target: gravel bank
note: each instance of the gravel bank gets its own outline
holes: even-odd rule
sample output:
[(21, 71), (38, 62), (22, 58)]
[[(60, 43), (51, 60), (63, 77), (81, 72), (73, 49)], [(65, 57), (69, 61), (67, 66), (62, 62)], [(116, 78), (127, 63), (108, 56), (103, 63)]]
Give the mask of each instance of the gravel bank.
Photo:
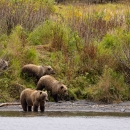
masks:
[[(64, 112), (130, 112), (130, 101), (123, 102), (119, 103), (107, 104), (100, 103), (90, 102), (84, 100), (81, 100), (72, 102), (69, 101), (57, 103), (53, 102), (47, 102), (46, 104), (45, 111), (51, 111), (49, 112), (53, 111), (52, 112), (56, 111), (59, 112), (57, 111)], [(0, 107), (0, 111), (22, 111), (22, 109), (21, 105), (5, 105), (7, 106)]]

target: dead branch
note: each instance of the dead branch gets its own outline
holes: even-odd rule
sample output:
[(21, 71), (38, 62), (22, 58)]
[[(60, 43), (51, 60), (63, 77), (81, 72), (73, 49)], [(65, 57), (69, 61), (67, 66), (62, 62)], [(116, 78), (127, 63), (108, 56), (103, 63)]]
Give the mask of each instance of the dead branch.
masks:
[(2, 103), (1, 102), (0, 107), (11, 105), (22, 105), (19, 103)]

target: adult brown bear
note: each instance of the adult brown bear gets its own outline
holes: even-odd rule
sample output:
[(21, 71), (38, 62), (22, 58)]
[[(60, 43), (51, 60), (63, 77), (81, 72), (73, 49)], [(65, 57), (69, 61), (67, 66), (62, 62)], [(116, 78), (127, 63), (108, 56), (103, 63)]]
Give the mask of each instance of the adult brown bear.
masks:
[(45, 108), (45, 103), (48, 99), (48, 95), (47, 92), (42, 91), (38, 90), (35, 90), (28, 88), (24, 90), (23, 90), (20, 95), (20, 100), (22, 107), (24, 111), (32, 111), (32, 105), (33, 107), (33, 111), (35, 112), (39, 111), (38, 110), (39, 105), (40, 107), (41, 112), (44, 112)]
[(53, 98), (54, 98), (55, 102), (58, 102), (58, 95), (67, 95), (68, 94), (66, 85), (62, 84), (61, 82), (57, 80), (53, 77), (49, 75), (44, 75), (46, 76), (42, 76), (39, 80), (36, 87), (36, 90), (42, 90), (43, 88), (47, 90), (48, 91), (50, 91)]
[(32, 64), (26, 64), (28, 65), (24, 65), (22, 68), (22, 72), (21, 70), (22, 77), (23, 75), (26, 76), (27, 75), (29, 77), (33, 77), (34, 78), (36, 83), (37, 83), (40, 78), (45, 75), (55, 74), (55, 72), (51, 66), (42, 66), (44, 65), (40, 66)]

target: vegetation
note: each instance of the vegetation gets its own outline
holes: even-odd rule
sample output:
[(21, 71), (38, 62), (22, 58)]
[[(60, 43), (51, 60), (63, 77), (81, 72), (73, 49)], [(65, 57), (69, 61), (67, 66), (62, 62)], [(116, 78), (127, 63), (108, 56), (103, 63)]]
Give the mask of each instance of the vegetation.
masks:
[(52, 0), (1, 0), (0, 5), (0, 57), (9, 61), (9, 67), (7, 70), (0, 72), (0, 102), (12, 101), (19, 100), (20, 92), (25, 88), (35, 88), (35, 84), (33, 80), (29, 80), (27, 81), (21, 78), (20, 74), (22, 65), (30, 63), (51, 65), (55, 69), (56, 73), (55, 78), (61, 81), (68, 86), (69, 91), (69, 95), (65, 100), (72, 100), (83, 99), (97, 101), (103, 101), (109, 103), (117, 101), (130, 100), (130, 19), (130, 10), (129, 5), (119, 3), (93, 4), (80, 4), (70, 3), (66, 5), (57, 4)]

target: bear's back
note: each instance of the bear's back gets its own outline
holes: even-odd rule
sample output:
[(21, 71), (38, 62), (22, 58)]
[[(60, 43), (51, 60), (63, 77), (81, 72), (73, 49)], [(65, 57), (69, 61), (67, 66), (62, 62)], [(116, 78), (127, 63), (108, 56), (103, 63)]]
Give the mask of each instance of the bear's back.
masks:
[(44, 88), (49, 91), (51, 91), (54, 85), (58, 82), (60, 81), (58, 81), (53, 77), (50, 75), (44, 75), (46, 76), (42, 76), (38, 82), (37, 85), (36, 89), (38, 90), (42, 90)]

